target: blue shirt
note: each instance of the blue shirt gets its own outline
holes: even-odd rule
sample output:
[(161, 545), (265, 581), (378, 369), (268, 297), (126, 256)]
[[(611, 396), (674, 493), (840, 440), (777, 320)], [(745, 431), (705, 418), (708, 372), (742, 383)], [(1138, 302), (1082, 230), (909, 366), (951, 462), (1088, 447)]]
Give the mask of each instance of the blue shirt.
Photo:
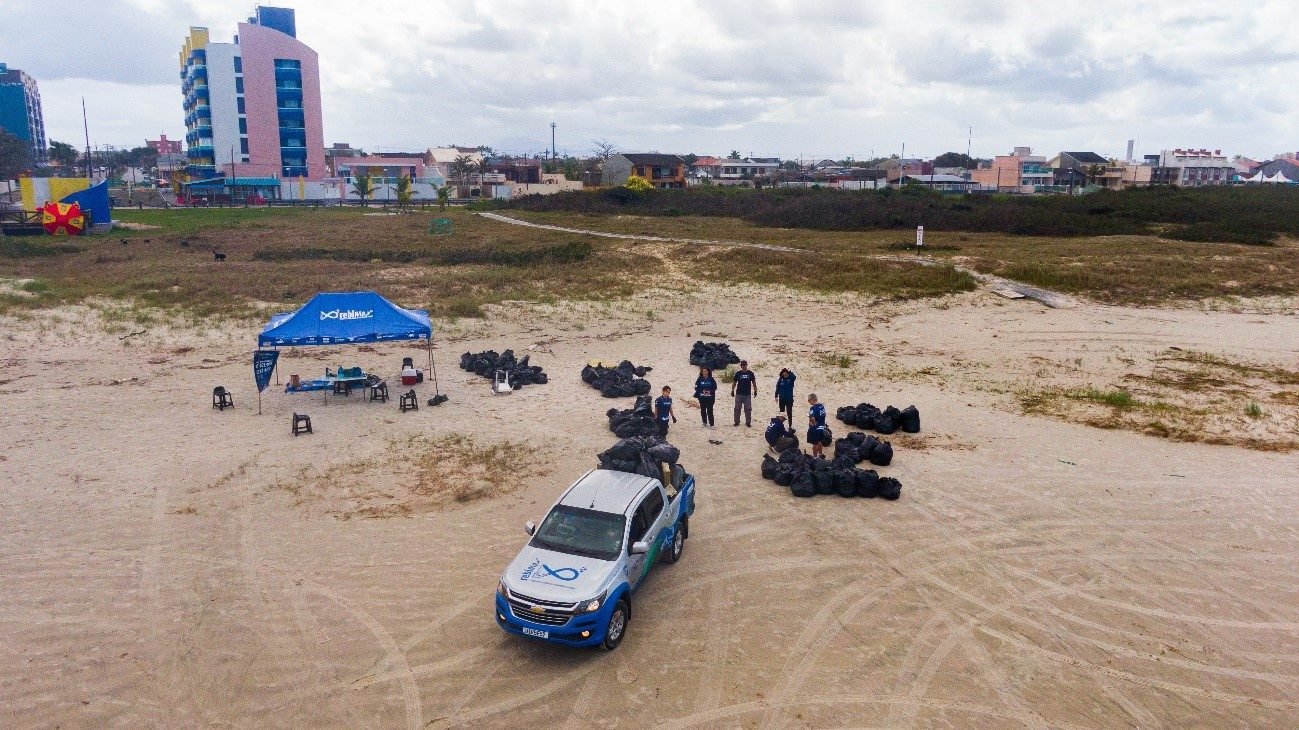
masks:
[(668, 422), (673, 402), (671, 396), (660, 396), (655, 401), (657, 419), (662, 422)]
[(765, 438), (768, 443), (773, 445), (780, 438), (789, 434), (783, 422), (773, 417), (765, 432)]
[(815, 425), (823, 427), (826, 423), (826, 409), (824, 405), (820, 403), (816, 403), (809, 408), (809, 421)]
[(736, 372), (734, 377), (735, 391), (737, 395), (750, 395), (754, 389), (756, 380), (756, 376), (754, 372), (750, 370), (742, 370)]
[(711, 377), (705, 377), (699, 376), (695, 383), (695, 398), (714, 398), (717, 385), (715, 378)]
[(793, 400), (794, 396), (794, 384), (796, 380), (796, 375), (791, 372), (788, 376), (780, 376), (776, 382), (775, 393), (776, 397), (785, 400)]

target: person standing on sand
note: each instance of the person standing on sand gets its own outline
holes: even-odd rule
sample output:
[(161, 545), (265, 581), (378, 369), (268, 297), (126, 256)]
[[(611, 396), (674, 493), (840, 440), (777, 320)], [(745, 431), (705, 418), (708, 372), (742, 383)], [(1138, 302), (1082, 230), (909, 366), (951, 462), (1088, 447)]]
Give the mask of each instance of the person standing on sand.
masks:
[(794, 418), (793, 414), (795, 374), (787, 368), (782, 368), (776, 383), (775, 394), (779, 412), (786, 414), (791, 430), (794, 426)]
[(826, 410), (824, 405), (819, 403), (816, 394), (808, 394), (809, 410), (808, 417), (809, 425), (806, 437), (808, 442), (812, 445), (812, 456), (824, 456), (824, 442), (826, 434)]
[(669, 418), (673, 423), (677, 420), (673, 412), (673, 400), (671, 396), (671, 388), (667, 386), (662, 387), (662, 395), (655, 400), (655, 408), (658, 430), (657, 434), (660, 439), (666, 440), (669, 427)]
[(710, 369), (706, 367), (701, 367), (695, 383), (694, 397), (699, 400), (702, 422), (705, 427), (714, 427), (715, 423), (714, 414), (714, 408), (717, 384)]
[(734, 399), (734, 426), (739, 427), (741, 410), (743, 409), (746, 423), (746, 427), (751, 427), (752, 413), (752, 397), (756, 389), (756, 375), (748, 367), (747, 360), (741, 360), (739, 369), (736, 373), (732, 382), (731, 394)]

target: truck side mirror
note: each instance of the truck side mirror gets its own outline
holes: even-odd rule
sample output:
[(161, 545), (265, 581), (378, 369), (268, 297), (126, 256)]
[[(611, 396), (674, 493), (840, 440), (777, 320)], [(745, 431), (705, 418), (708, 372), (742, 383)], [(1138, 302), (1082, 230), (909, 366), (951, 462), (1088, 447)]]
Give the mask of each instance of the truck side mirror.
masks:
[(534, 535), (536, 530), (536, 526), (534, 522), (529, 521), (525, 523), (525, 532), (530, 536)]
[(635, 555), (648, 553), (649, 549), (649, 544), (644, 541), (637, 541), (630, 546), (629, 554)]

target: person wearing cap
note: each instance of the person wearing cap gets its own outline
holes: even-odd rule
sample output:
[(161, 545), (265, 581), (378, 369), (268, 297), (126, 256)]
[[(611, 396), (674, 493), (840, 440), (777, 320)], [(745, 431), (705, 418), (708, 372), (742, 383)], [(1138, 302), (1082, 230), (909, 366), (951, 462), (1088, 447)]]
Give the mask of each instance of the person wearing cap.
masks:
[(775, 398), (777, 402), (779, 411), (787, 415), (790, 428), (794, 426), (793, 410), (794, 406), (794, 386), (797, 376), (787, 368), (782, 368), (775, 386)]
[(780, 415), (772, 417), (765, 431), (764, 438), (772, 449), (776, 449), (777, 443), (786, 438), (791, 434), (790, 430), (785, 426), (785, 415)]
[(736, 373), (732, 382), (731, 395), (735, 398), (734, 407), (734, 426), (739, 427), (741, 409), (744, 412), (746, 427), (751, 427), (752, 413), (752, 397), (756, 389), (756, 374), (748, 368), (747, 360), (740, 360), (740, 368)]
[(654, 401), (657, 424), (657, 436), (661, 439), (666, 439), (669, 428), (669, 418), (673, 423), (677, 420), (673, 411), (673, 400), (671, 396), (671, 388), (665, 385), (662, 389), (662, 395)]

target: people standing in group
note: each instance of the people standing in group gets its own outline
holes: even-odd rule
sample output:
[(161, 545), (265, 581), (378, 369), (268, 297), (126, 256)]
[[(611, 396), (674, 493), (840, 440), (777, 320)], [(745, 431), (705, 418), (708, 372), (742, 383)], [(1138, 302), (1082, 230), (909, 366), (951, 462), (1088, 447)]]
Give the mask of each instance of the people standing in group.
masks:
[(709, 367), (701, 367), (695, 383), (694, 397), (699, 401), (702, 421), (703, 425), (710, 428), (715, 426), (714, 412), (717, 384)]
[(671, 388), (665, 385), (662, 389), (662, 395), (655, 400), (655, 411), (657, 422), (657, 436), (661, 439), (666, 439), (669, 428), (669, 418), (673, 423), (677, 420), (673, 412), (673, 400), (671, 396)]
[(775, 391), (775, 397), (778, 407), (778, 411), (787, 415), (789, 427), (793, 428), (795, 423), (793, 414), (794, 402), (794, 386), (797, 376), (787, 368), (782, 368), (776, 382)]
[(818, 402), (816, 394), (809, 394), (807, 400), (809, 404), (807, 440), (812, 446), (812, 456), (824, 456), (824, 444), (826, 433), (826, 410), (824, 405)]
[(756, 390), (756, 374), (748, 368), (747, 361), (741, 360), (740, 369), (736, 372), (732, 382), (731, 395), (735, 398), (734, 407), (734, 426), (739, 427), (741, 410), (744, 412), (746, 427), (752, 427), (752, 398)]

